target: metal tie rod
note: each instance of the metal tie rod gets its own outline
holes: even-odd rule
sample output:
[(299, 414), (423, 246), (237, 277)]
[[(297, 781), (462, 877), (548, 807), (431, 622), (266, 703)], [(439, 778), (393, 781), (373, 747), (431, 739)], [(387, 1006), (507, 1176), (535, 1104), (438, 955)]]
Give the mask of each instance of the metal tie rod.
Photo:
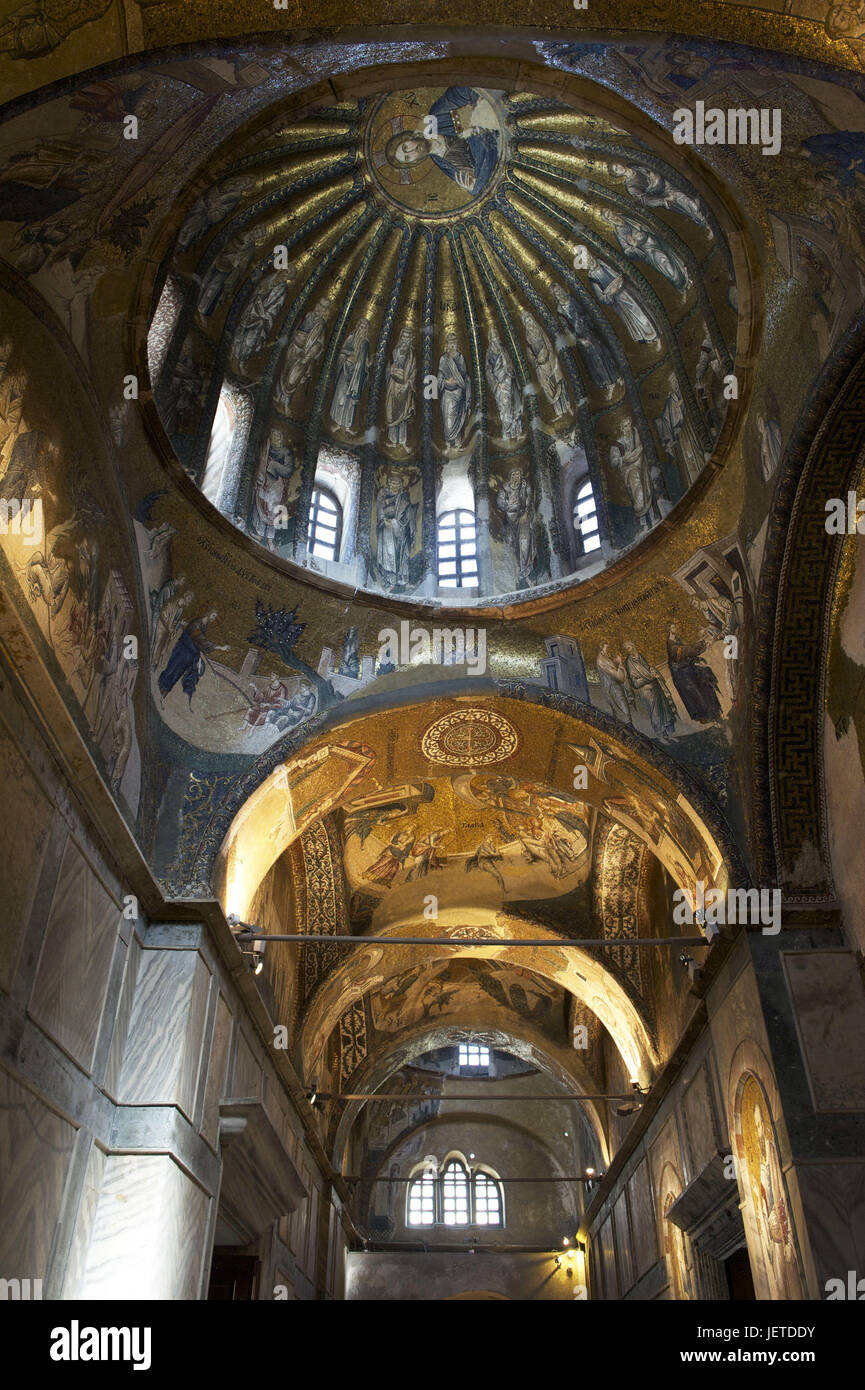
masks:
[[(496, 1177), (494, 1181), (507, 1184), (522, 1183), (562, 1183), (566, 1182), (585, 1183), (590, 1185), (599, 1183), (604, 1174), (593, 1175), (564, 1175), (560, 1177)], [(343, 1175), (342, 1180), (347, 1183), (412, 1183), (423, 1177), (423, 1170), (410, 1177), (365, 1177), (357, 1175)]]
[(595, 949), (668, 946), (677, 947), (710, 945), (705, 936), (678, 936), (654, 938), (571, 939), (567, 938), (519, 939), (510, 938), (406, 937), (304, 934), (273, 934), (246, 931), (235, 933), (235, 940), (240, 943), (259, 941), (270, 943), (282, 942), (303, 945), (317, 944), (328, 945), (338, 944), (363, 945), (490, 947), (567, 947), (585, 949)]
[(414, 1093), (339, 1093), (316, 1091), (316, 1098), (320, 1100), (349, 1101), (361, 1100), (370, 1101), (422, 1101), (437, 1100), (449, 1103), (453, 1101), (465, 1103), (511, 1101), (543, 1101), (547, 1102), (574, 1101), (580, 1103), (598, 1101), (630, 1101), (643, 1097), (645, 1093), (635, 1090), (627, 1093), (617, 1094), (573, 1094), (549, 1095), (513, 1093), (495, 1096), (453, 1095)]

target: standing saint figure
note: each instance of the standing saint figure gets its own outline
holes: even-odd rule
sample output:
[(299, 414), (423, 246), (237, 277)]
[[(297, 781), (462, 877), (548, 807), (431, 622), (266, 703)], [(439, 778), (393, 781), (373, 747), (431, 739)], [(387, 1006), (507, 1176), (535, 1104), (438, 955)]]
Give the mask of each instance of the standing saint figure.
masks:
[(165, 698), (179, 681), (191, 707), (192, 696), (205, 669), (205, 655), (213, 651), (228, 651), (227, 645), (217, 646), (206, 637), (207, 629), (218, 617), (217, 611), (213, 610), (207, 614), (189, 623), (183, 630), (175, 644), (165, 668), (159, 676), (158, 683), (160, 695), (160, 704), (164, 705)]
[(249, 267), (256, 250), (256, 243), (252, 241), (240, 249), (232, 242), (215, 257), (204, 278), (196, 312), (203, 318), (209, 317), (216, 309), (228, 281), (234, 274), (240, 281)]
[(337, 427), (347, 432), (353, 432), (357, 408), (365, 385), (370, 353), (369, 340), (369, 320), (363, 317), (354, 329), (346, 338), (339, 351), (337, 377), (330, 412), (331, 421)]
[(242, 365), (252, 356), (259, 352), (263, 347), (285, 300), (288, 289), (287, 281), (271, 278), (257, 288), (243, 314), (234, 343), (234, 354), (237, 361)]
[(658, 173), (644, 166), (629, 167), (619, 163), (612, 163), (609, 171), (616, 179), (624, 179), (627, 191), (635, 201), (650, 209), (662, 208), (682, 214), (713, 235), (698, 199), (678, 189), (668, 180)]
[(490, 332), (486, 360), (486, 380), (495, 399), (501, 423), (502, 437), (508, 441), (519, 437), (523, 430), (522, 398), (514, 367), (500, 340), (497, 330), (493, 328)]
[(674, 731), (677, 717), (674, 703), (664, 679), (657, 670), (637, 648), (633, 641), (625, 641), (624, 648), (626, 673), (637, 701), (649, 718), (653, 732), (668, 739)]
[(385, 416), (388, 444), (393, 447), (408, 448), (409, 427), (415, 415), (416, 383), (416, 358), (410, 326), (403, 326), (386, 371)]
[(624, 275), (617, 273), (613, 268), (590, 253), (588, 260), (588, 275), (597, 298), (603, 303), (609, 305), (621, 318), (633, 341), (661, 345), (661, 340), (655, 326), (632, 292), (626, 288)]
[(707, 417), (710, 428), (716, 431), (720, 429), (726, 407), (723, 395), (723, 385), (724, 371), (720, 358), (708, 332), (702, 341), (695, 371), (695, 394)]
[(438, 373), (438, 387), (445, 444), (448, 449), (458, 448), (461, 444), (464, 427), (471, 407), (471, 383), (464, 356), (460, 351), (456, 333), (451, 331), (446, 334), (445, 350), (440, 357)]
[(580, 310), (575, 300), (562, 285), (555, 285), (554, 292), (559, 315), (569, 332), (573, 334), (581, 357), (585, 362), (592, 381), (598, 388), (609, 391), (621, 382), (621, 376), (611, 352), (597, 331), (593, 334), (587, 319)]
[[(690, 601), (707, 622), (701, 635), (708, 643), (725, 641), (725, 675), (727, 688), (731, 701), (735, 702), (742, 670), (739, 643), (744, 615), (744, 605), (740, 594), (738, 601), (730, 592), (715, 592), (695, 594)], [(735, 639), (727, 652), (726, 647), (729, 638)]]
[(700, 725), (720, 720), (722, 712), (718, 696), (718, 684), (714, 673), (709, 665), (701, 659), (707, 645), (705, 641), (686, 643), (680, 635), (677, 625), (674, 621), (669, 625), (667, 643), (668, 660), (671, 678), (690, 718)]
[(294, 392), (309, 379), (314, 365), (324, 349), (326, 340), (326, 316), (330, 307), (330, 300), (324, 295), (304, 317), (293, 333), (286, 352), (279, 380), (274, 391), (274, 401), (284, 413), (288, 413)]
[(565, 414), (569, 408), (569, 399), (566, 385), (556, 352), (550, 339), (543, 328), (527, 309), (521, 311), (528, 350), (540, 385), (554, 412), (556, 419)]
[(704, 465), (706, 457), (695, 429), (686, 409), (678, 382), (673, 378), (670, 391), (661, 414), (655, 419), (656, 430), (665, 455), (677, 465), (684, 490), (698, 477)]
[(286, 530), (288, 519), (288, 495), (295, 464), (294, 454), (291, 446), (284, 443), (278, 435), (273, 435), (269, 442), (267, 452), (259, 467), (254, 483), (250, 521), (250, 531), (255, 537), (268, 542), (274, 542), (277, 532)]
[(632, 259), (644, 262), (670, 282), (681, 295), (686, 294), (690, 286), (690, 279), (687, 269), (681, 259), (640, 223), (627, 219), (612, 209), (606, 209), (601, 212), (602, 218), (610, 225), (625, 255)]
[(611, 654), (609, 642), (605, 641), (601, 646), (595, 663), (601, 688), (607, 698), (612, 714), (632, 726), (631, 706), (635, 698), (630, 687), (628, 675), (619, 653)]
[(623, 479), (639, 530), (650, 530), (650, 513), (655, 503), (653, 488), (643, 444), (634, 427), (633, 420), (628, 417), (623, 424), (620, 437), (610, 448), (610, 463), (613, 469)]
[(507, 480), (498, 490), (496, 504), (504, 519), (504, 539), (511, 549), (516, 563), (518, 587), (529, 587), (536, 556), (536, 525), (530, 484), (519, 469), (512, 469)]
[(184, 624), (184, 611), (194, 597), (194, 592), (189, 592), (171, 597), (162, 607), (154, 634), (152, 654), (152, 669), (160, 670), (169, 648), (177, 638)]
[(244, 193), (244, 182), (234, 177), (221, 186), (211, 187), (193, 206), (181, 227), (178, 237), (178, 245), (186, 251), (213, 226), (224, 219), (236, 206)]
[(412, 503), (408, 489), (397, 473), (388, 474), (376, 498), (377, 536), (376, 562), (380, 581), (386, 589), (409, 584), (409, 569), (412, 547), (414, 543), (417, 505)]
[(762, 1229), (765, 1250), (768, 1257), (770, 1275), (775, 1286), (772, 1291), (777, 1297), (793, 1300), (802, 1297), (790, 1219), (777, 1147), (771, 1121), (767, 1126), (761, 1106), (755, 1102), (753, 1109), (753, 1122), (758, 1151), (759, 1200), (756, 1204), (758, 1221)]
[(766, 393), (765, 402), (762, 408), (758, 409), (756, 418), (759, 441), (760, 466), (764, 481), (769, 481), (777, 468), (783, 449), (778, 402), (771, 388)]

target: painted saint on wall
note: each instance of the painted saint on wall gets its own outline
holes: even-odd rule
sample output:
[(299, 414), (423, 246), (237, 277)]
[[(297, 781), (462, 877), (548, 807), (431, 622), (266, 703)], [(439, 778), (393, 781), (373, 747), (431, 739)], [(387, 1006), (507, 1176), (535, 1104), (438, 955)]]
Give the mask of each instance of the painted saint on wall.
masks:
[(417, 504), (412, 502), (408, 483), (396, 471), (387, 474), (376, 498), (376, 564), (380, 583), (387, 589), (408, 585), (410, 581), (410, 563), (416, 528)]
[(366, 381), (370, 355), (369, 334), (369, 320), (363, 317), (346, 338), (339, 351), (336, 383), (330, 409), (330, 417), (334, 426), (346, 432), (354, 432), (357, 409)]
[(639, 302), (635, 294), (626, 287), (625, 276), (617, 271), (607, 263), (590, 254), (588, 258), (588, 277), (600, 302), (610, 307), (621, 319), (633, 342), (655, 344), (659, 349), (662, 345), (659, 333), (651, 319)]
[(587, 368), (591, 381), (600, 389), (609, 392), (621, 382), (621, 375), (611, 351), (602, 338), (598, 330), (592, 328), (586, 315), (580, 310), (574, 297), (570, 296), (564, 286), (556, 285), (554, 291), (558, 312), (569, 335), (573, 335), (580, 356)]
[(275, 433), (270, 438), (265, 456), (259, 466), (254, 485), (250, 515), (250, 531), (256, 538), (273, 544), (279, 532), (286, 530), (290, 486), (295, 467), (295, 458), (291, 446), (284, 443), (280, 435)]
[(705, 461), (705, 455), (694, 426), (686, 409), (678, 382), (673, 379), (670, 392), (661, 413), (655, 420), (655, 426), (664, 454), (677, 465), (683, 489), (688, 487), (699, 476)]
[(675, 705), (666, 683), (657, 668), (652, 666), (632, 641), (626, 641), (623, 645), (625, 671), (636, 699), (649, 719), (653, 733), (663, 738), (670, 737), (675, 729), (677, 718)]
[(496, 505), (503, 518), (503, 539), (511, 550), (517, 572), (517, 586), (521, 588), (528, 587), (532, 580), (537, 551), (537, 521), (530, 483), (516, 467), (510, 471), (506, 480), (501, 484), (496, 495)]
[(519, 437), (523, 431), (523, 416), (521, 392), (512, 361), (502, 345), (498, 332), (494, 327), (490, 332), (485, 366), (487, 382), (495, 400), (500, 420), (503, 440), (509, 441)]
[(438, 374), (438, 387), (445, 447), (449, 449), (456, 449), (461, 446), (464, 428), (471, 407), (472, 395), (471, 382), (465, 358), (459, 347), (459, 342), (455, 332), (451, 331), (446, 334), (445, 350), (440, 356)]
[(768, 482), (774, 474), (780, 461), (783, 446), (780, 419), (780, 411), (775, 393), (770, 387), (765, 393), (763, 405), (758, 409), (756, 419), (759, 444), (760, 469), (763, 479)]
[(188, 623), (176, 641), (165, 668), (158, 677), (160, 705), (164, 705), (165, 698), (179, 681), (191, 708), (193, 695), (206, 668), (206, 656), (213, 651), (228, 651), (228, 646), (215, 644), (206, 636), (209, 626), (220, 616), (213, 610), (207, 614)]
[(654, 487), (643, 443), (631, 418), (624, 420), (619, 438), (611, 445), (609, 457), (611, 468), (622, 479), (639, 532), (650, 529), (653, 514), (657, 515), (657, 506)]
[(708, 643), (703, 639), (689, 643), (684, 641), (676, 623), (670, 623), (668, 631), (667, 648), (670, 676), (690, 718), (700, 725), (720, 720), (722, 712), (718, 696), (718, 681), (712, 669), (701, 657)]
[(326, 317), (330, 307), (330, 300), (323, 295), (312, 309), (308, 311), (292, 335), (284, 360), (282, 370), (274, 392), (275, 405), (284, 413), (289, 413), (294, 393), (309, 380), (314, 366), (324, 350), (327, 333)]
[(543, 328), (525, 308), (521, 313), (526, 339), (527, 349), (541, 389), (552, 407), (555, 417), (559, 418), (568, 411), (570, 404), (567, 388), (557, 354), (551, 340)]
[(602, 218), (610, 225), (624, 254), (631, 259), (643, 262), (669, 281), (680, 294), (686, 294), (690, 286), (690, 276), (681, 258), (640, 223), (624, 216), (612, 209), (604, 209), (601, 213)]
[(735, 1119), (738, 1155), (745, 1194), (759, 1237), (765, 1275), (769, 1287), (761, 1295), (772, 1299), (801, 1300), (804, 1296), (786, 1187), (782, 1172), (776, 1134), (765, 1093), (756, 1076), (748, 1072), (741, 1086)]
[(390, 446), (405, 449), (409, 444), (409, 430), (416, 411), (416, 354), (413, 346), (411, 329), (406, 325), (401, 331), (386, 371), (385, 410), (385, 422), (387, 429), (387, 441)]
[(243, 314), (234, 342), (234, 355), (239, 364), (243, 365), (251, 357), (260, 352), (269, 338), (277, 317), (285, 302), (288, 290), (287, 279), (272, 277), (259, 285)]
[(629, 167), (619, 163), (612, 163), (609, 171), (614, 178), (624, 180), (627, 191), (636, 202), (649, 209), (663, 209), (681, 214), (712, 234), (698, 198), (674, 186), (671, 181), (654, 170), (643, 166)]

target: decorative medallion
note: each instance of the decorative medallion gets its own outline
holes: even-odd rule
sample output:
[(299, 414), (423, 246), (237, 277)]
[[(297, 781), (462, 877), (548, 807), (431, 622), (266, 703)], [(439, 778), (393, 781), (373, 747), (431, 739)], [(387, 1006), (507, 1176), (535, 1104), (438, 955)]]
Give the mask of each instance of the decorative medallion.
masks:
[(484, 708), (469, 708), (455, 710), (436, 721), (424, 732), (421, 741), (421, 752), (431, 761), (452, 766), (475, 767), (500, 762), (518, 750), (519, 737), (515, 728), (500, 714)]
[(427, 218), (445, 216), (474, 204), (493, 187), (502, 164), (506, 141), (504, 112), (498, 93), (475, 88), (455, 87), (397, 91), (383, 96), (374, 106), (367, 125), (365, 147), (367, 168), (375, 187), (402, 210)]

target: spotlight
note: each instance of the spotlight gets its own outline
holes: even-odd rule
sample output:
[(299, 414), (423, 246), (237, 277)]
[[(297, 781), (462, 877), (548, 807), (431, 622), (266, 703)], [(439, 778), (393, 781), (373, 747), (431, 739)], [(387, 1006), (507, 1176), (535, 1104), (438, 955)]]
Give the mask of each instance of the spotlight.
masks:
[(563, 1247), (568, 1247), (570, 1243), (569, 1237), (563, 1235), (562, 1242)]
[(262, 939), (255, 939), (250, 942), (249, 938), (260, 929), (256, 926), (242, 921), (236, 913), (230, 913), (226, 919), (232, 931), (233, 936), (254, 975), (259, 975), (263, 969), (266, 941)]
[(682, 952), (679, 957), (680, 963), (687, 968), (690, 982), (693, 986), (700, 978), (702, 974), (702, 969), (688, 953)]

